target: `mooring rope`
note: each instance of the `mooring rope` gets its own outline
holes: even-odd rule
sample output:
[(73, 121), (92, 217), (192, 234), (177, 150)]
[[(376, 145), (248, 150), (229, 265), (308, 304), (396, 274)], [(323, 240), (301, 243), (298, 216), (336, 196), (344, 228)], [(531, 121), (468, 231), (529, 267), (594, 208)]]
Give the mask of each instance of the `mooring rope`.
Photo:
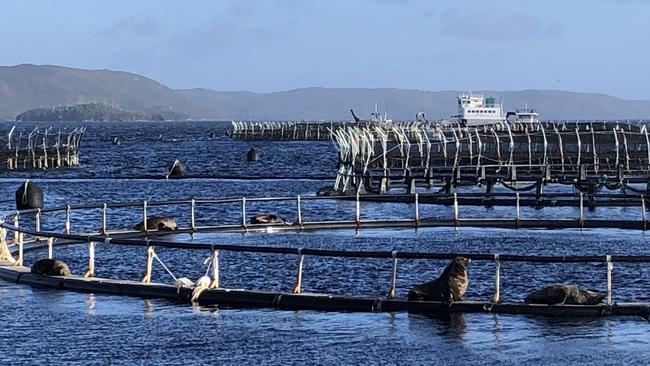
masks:
[(155, 260), (156, 259), (173, 279), (175, 283), (178, 282), (178, 279), (156, 254), (154, 252), (153, 256)]
[(30, 182), (30, 180), (26, 180), (28, 181), (25, 181), (23, 193), (21, 201), (22, 203), (22, 205), (26, 205), (28, 197), (27, 198), (28, 192), (28, 186)]

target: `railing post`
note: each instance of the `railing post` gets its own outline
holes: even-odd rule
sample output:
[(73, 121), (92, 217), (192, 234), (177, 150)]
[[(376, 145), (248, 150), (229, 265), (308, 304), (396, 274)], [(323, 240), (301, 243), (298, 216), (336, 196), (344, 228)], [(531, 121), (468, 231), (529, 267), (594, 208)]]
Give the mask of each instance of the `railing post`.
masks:
[(298, 256), (297, 265), (296, 281), (292, 289), (292, 293), (297, 294), (301, 293), (302, 277), (303, 265), (304, 259), (304, 255), (302, 255), (302, 248), (298, 248), (297, 251)]
[(415, 193), (414, 195), (415, 211), (415, 226), (416, 228), (419, 227), (420, 222), (419, 207), (419, 193)]
[(397, 251), (393, 251), (391, 252), (392, 262), (392, 266), (391, 281), (389, 289), (387, 296), (388, 299), (394, 299), (396, 295), (396, 288), (397, 266)]
[(520, 226), (520, 195), (518, 191), (516, 194), (516, 211), (515, 222), (516, 228), (519, 228)]
[(16, 213), (14, 217), (14, 229), (15, 227), (14, 234), (14, 244), (18, 243), (19, 239), (19, 231), (15, 230), (19, 228), (19, 217), (20, 215), (18, 211), (16, 211)]
[(14, 264), (16, 266), (21, 266), (23, 265), (24, 257), (24, 252), (23, 243), (24, 235), (21, 231), (18, 235), (18, 258)]
[(360, 203), (359, 194), (357, 191), (356, 198), (356, 209), (355, 216), (356, 228), (358, 229), (360, 226), (360, 216), (361, 212), (360, 211)]
[(301, 203), (301, 196), (299, 195), (298, 194), (296, 199), (297, 205), (297, 222), (301, 230), (302, 230), (303, 226), (302, 218)]
[(94, 241), (89, 241), (88, 245), (89, 255), (88, 269), (86, 273), (84, 275), (85, 278), (94, 277), (95, 273), (95, 264), (94, 266), (95, 250)]
[(641, 195), (641, 215), (643, 223), (643, 230), (645, 231), (647, 227), (646, 212), (646, 207), (645, 200), (643, 195)]
[(107, 204), (105, 203), (103, 203), (102, 212), (102, 234), (106, 235), (107, 233)]
[(40, 232), (41, 222), (41, 210), (42, 209), (38, 208), (35, 217), (35, 230), (36, 232)]
[(500, 259), (499, 254), (495, 254), (494, 256), (495, 266), (495, 290), (492, 301), (494, 303), (499, 303), (500, 299)]
[(581, 229), (584, 227), (584, 196), (582, 192), (580, 192), (580, 196), (579, 215), (579, 225)]
[(53, 247), (54, 239), (53, 237), (49, 237), (47, 238), (48, 252), (48, 259), (53, 259)]
[(64, 233), (66, 234), (70, 234), (71, 226), (71, 209), (70, 205), (66, 205), (66, 211), (64, 229)]
[(152, 270), (154, 257), (155, 255), (154, 247), (150, 245), (147, 245), (147, 257), (145, 275), (141, 281), (143, 283), (150, 283), (151, 279)]
[(142, 213), (143, 215), (143, 221), (144, 231), (147, 232), (148, 230), (148, 224), (147, 205), (147, 201), (143, 201)]
[(196, 204), (195, 199), (192, 199), (190, 203), (191, 208), (190, 209), (190, 227), (193, 232), (196, 228), (195, 223), (195, 210)]
[(454, 201), (453, 199), (453, 206), (454, 222), (454, 226), (457, 227), (459, 226), (459, 210), (457, 194), (455, 191), (453, 194)]
[(213, 273), (212, 274), (213, 279), (210, 285), (210, 288), (219, 288), (219, 263), (218, 259), (219, 255), (219, 251), (214, 249), (212, 249), (212, 269)]
[(611, 255), (607, 255), (606, 257), (607, 271), (607, 305), (612, 305), (612, 276), (613, 264), (611, 260)]
[(246, 220), (246, 198), (244, 197), (242, 197), (241, 202), (241, 223), (243, 228), (246, 229), (247, 225)]

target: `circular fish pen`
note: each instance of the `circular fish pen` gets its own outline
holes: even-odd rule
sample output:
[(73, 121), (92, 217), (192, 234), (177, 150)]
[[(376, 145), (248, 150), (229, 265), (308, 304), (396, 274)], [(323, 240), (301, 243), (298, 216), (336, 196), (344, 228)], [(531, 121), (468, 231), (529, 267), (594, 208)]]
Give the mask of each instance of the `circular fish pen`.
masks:
[[(589, 230), (593, 228), (646, 229), (645, 200), (641, 195), (637, 201), (640, 213), (637, 218), (592, 218), (585, 214), (582, 202), (577, 217), (528, 218), (522, 215), (518, 200), (508, 216), (491, 218), (465, 216), (460, 208), (458, 195), (454, 194), (447, 215), (420, 203), (418, 194), (401, 196), (403, 200), (390, 203), (367, 203), (357, 198), (352, 202), (317, 196), (267, 197), (96, 204), (18, 211), (5, 216), (0, 231), (1, 259), (0, 278), (18, 283), (77, 291), (170, 299), (179, 302), (194, 302), (231, 307), (259, 307), (332, 311), (392, 312), (402, 311), (436, 314), (463, 312), (586, 316), (631, 315), (648, 318), (650, 305), (638, 273), (650, 260), (650, 255), (519, 255), (474, 251), (456, 253), (396, 248), (328, 248), (320, 245), (313, 233), (358, 232), (368, 231), (381, 234), (385, 230), (408, 230), (448, 241), (457, 239), (453, 233), (474, 228), (492, 228), (496, 230), (528, 228), (532, 237), (549, 235), (547, 229)], [(436, 268), (459, 255), (475, 262), (470, 272), (470, 292), (466, 299), (449, 303), (438, 301), (407, 301), (405, 294), (414, 284), (434, 279), (441, 271)], [(535, 277), (535, 273), (545, 270), (559, 271), (570, 267), (580, 284), (597, 288), (605, 295), (604, 303), (593, 305), (544, 305), (523, 303), (524, 295), (548, 283), (548, 276)], [(31, 273), (29, 266), (38, 258), (63, 258), (69, 261), (73, 276), (53, 276)], [(250, 224), (252, 216), (262, 215), (291, 218), (263, 224)], [(173, 216), (175, 227), (148, 226), (150, 220)], [(260, 236), (262, 244), (254, 245), (238, 243), (241, 234)], [(279, 245), (274, 238), (283, 233), (290, 235), (294, 245)], [(556, 235), (565, 236), (567, 231), (555, 230)], [(617, 284), (629, 287), (617, 292)], [(140, 220), (141, 227), (132, 228)]]

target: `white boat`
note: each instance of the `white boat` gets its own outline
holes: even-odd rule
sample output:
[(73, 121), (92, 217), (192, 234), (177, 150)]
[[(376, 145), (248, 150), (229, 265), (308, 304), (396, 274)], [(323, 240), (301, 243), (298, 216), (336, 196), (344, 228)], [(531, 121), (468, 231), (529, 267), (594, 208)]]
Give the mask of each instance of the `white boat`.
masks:
[(463, 125), (468, 126), (472, 126), (488, 124), (503, 123), (506, 119), (506, 115), (503, 111), (502, 103), (496, 103), (494, 97), (488, 97), (486, 98), (482, 95), (468, 93), (466, 94), (462, 94), (457, 97), (458, 109), (458, 115), (454, 117)]
[(509, 111), (508, 115), (514, 115), (514, 121), (524, 123), (539, 123), (539, 115), (537, 111), (533, 109), (528, 107), (526, 102), (524, 109), (516, 109), (514, 113)]
[(505, 113), (501, 102), (497, 103), (494, 97), (485, 97), (479, 94), (468, 93), (457, 96), (458, 109), (458, 113), (450, 118), (442, 121), (442, 125), (455, 124), (457, 123), (463, 126), (478, 126), (490, 124), (498, 124), (508, 121), (506, 120), (524, 123), (535, 123), (539, 122), (539, 115), (535, 110), (528, 108), (527, 103), (525, 108), (516, 110), (516, 112), (511, 112)]

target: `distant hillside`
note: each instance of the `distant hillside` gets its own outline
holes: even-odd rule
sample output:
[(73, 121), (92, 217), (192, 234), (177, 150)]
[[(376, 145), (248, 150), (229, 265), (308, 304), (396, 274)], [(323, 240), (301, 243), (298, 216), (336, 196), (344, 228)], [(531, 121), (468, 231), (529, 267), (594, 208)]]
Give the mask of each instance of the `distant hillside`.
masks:
[[(456, 98), (460, 91), (428, 91), (387, 88), (368, 89), (352, 88), (305, 88), (293, 90), (269, 93), (231, 92), (219, 92), (205, 89), (177, 90), (178, 93), (194, 103), (199, 115), (207, 115), (222, 119), (287, 119), (291, 120), (350, 119), (349, 109), (353, 108), (362, 118), (367, 118), (377, 102), (381, 113), (387, 112), (390, 118), (402, 120), (413, 119), (418, 111), (424, 111), (431, 120), (450, 116), (456, 112)], [(476, 92), (501, 98), (507, 111), (523, 107), (526, 103), (539, 111), (542, 119), (650, 119), (650, 101), (625, 100), (602, 94), (594, 94), (562, 91), (524, 90), (522, 91), (480, 91)]]
[[(175, 90), (148, 78), (132, 73), (107, 70), (85, 70), (56, 66), (27, 64), (0, 68), (0, 118), (13, 120), (18, 114), (30, 109), (92, 103), (103, 103), (122, 109), (158, 113), (164, 112), (185, 114), (195, 119), (249, 120), (272, 119), (284, 119), (291, 120), (350, 119), (349, 109), (353, 108), (361, 117), (367, 117), (377, 101), (381, 113), (387, 112), (391, 118), (402, 120), (414, 118), (416, 112), (425, 111), (431, 120), (448, 116), (455, 112), (457, 91), (428, 91), (385, 88), (370, 89), (350, 88), (343, 89), (329, 88), (308, 88), (269, 93), (216, 91), (205, 89)], [(550, 90), (525, 90), (521, 91), (476, 91), (503, 99), (506, 109), (512, 110), (527, 103), (539, 111), (542, 119), (650, 119), (650, 100), (626, 100), (606, 95)]]
[(0, 117), (14, 119), (18, 114), (30, 109), (91, 103), (101, 103), (111, 105), (126, 110), (151, 111), (167, 109), (185, 111), (193, 108), (173, 90), (155, 81), (136, 74), (106, 70), (87, 70), (45, 65), (41, 66), (24, 64), (10, 67), (0, 67)]
[(99, 103), (91, 103), (87, 104), (82, 104), (71, 106), (63, 106), (47, 108), (40, 108), (34, 109), (21, 113), (16, 117), (16, 121), (114, 121), (163, 121), (166, 119), (161, 114), (137, 112), (126, 111), (103, 104)]

